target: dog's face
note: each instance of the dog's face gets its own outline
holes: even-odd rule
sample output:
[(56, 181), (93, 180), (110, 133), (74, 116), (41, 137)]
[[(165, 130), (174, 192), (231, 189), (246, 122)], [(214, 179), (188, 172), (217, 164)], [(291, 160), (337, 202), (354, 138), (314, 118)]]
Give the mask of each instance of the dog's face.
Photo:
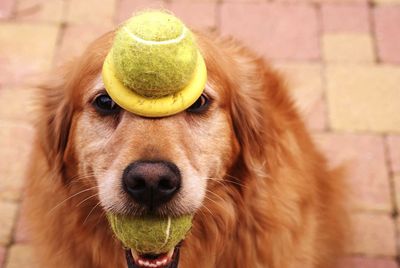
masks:
[(73, 115), (69, 140), (74, 141), (70, 145), (78, 164), (78, 174), (91, 174), (96, 179), (92, 183), (98, 186), (98, 192), (102, 207), (106, 210), (115, 213), (132, 214), (151, 213), (174, 216), (194, 213), (201, 206), (207, 190), (207, 181), (222, 178), (231, 160), (237, 153), (231, 120), (225, 106), (223, 92), (219, 86), (209, 81), (202, 96), (187, 110), (172, 116), (159, 118), (146, 118), (128, 112), (117, 106), (107, 94), (99, 75), (82, 90), (79, 100), (80, 113)]

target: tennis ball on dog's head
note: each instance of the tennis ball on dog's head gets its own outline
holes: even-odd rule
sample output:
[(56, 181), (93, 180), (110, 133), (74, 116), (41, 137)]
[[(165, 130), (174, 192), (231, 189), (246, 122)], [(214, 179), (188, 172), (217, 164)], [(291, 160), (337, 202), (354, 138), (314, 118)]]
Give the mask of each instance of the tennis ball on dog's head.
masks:
[(115, 36), (112, 52), (115, 69), (115, 75), (124, 85), (134, 91), (138, 94), (146, 97), (157, 98), (172, 94), (182, 89), (189, 83), (193, 76), (196, 66), (198, 53), (197, 48), (191, 33), (179, 19), (167, 13), (160, 11), (152, 11), (140, 13), (129, 20), (118, 30)]
[(205, 61), (197, 44), (195, 36), (181, 21), (170, 14), (163, 11), (147, 11), (136, 14), (116, 31), (113, 44), (103, 63), (102, 76), (106, 91), (117, 104), (124, 109), (134, 114), (146, 117), (160, 117), (174, 115), (187, 109), (199, 98), (204, 90), (207, 79), (207, 70)]
[(192, 215), (186, 215), (174, 218), (162, 218), (150, 216), (138, 217), (129, 217), (108, 213), (107, 217), (113, 231), (116, 236), (125, 246), (143, 254), (148, 253), (158, 254), (165, 253), (174, 248), (184, 238), (191, 227), (192, 223)]

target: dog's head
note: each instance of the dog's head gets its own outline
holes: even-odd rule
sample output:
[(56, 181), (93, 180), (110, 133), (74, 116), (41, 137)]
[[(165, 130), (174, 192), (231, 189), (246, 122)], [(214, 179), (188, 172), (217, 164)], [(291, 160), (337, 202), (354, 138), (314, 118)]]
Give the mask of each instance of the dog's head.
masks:
[(266, 99), (274, 99), (277, 106), (288, 100), (276, 92), (264, 88), (278, 88), (277, 82), (265, 67), (261, 61), (230, 40), (221, 40), (196, 33), (197, 42), (205, 58), (208, 71), (208, 82), (201, 97), (187, 110), (171, 116), (159, 118), (146, 118), (128, 112), (119, 107), (106, 93), (101, 77), (101, 70), (104, 59), (110, 48), (113, 36), (110, 32), (94, 42), (79, 60), (67, 67), (67, 74), (60, 85), (46, 89), (45, 107), (46, 119), (41, 122), (44, 135), (43, 143), (47, 151), (49, 163), (63, 174), (63, 184), (67, 187), (78, 187), (77, 191), (85, 190), (91, 192), (102, 210), (120, 214), (139, 215), (147, 213), (175, 216), (186, 214), (196, 214), (208, 200), (218, 200), (213, 194), (213, 187), (224, 189), (235, 188), (239, 191), (244, 182), (236, 175), (260, 171), (265, 161), (265, 130), (272, 121), (272, 116), (267, 116), (272, 104)]

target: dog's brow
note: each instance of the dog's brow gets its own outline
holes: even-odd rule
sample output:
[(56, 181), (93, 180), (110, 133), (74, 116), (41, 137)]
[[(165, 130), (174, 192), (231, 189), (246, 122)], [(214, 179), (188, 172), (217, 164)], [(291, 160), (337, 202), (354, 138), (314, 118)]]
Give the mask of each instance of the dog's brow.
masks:
[(101, 75), (97, 75), (99, 76), (94, 80), (91, 88), (94, 88), (95, 90), (99, 90), (104, 88), (104, 83), (101, 77)]

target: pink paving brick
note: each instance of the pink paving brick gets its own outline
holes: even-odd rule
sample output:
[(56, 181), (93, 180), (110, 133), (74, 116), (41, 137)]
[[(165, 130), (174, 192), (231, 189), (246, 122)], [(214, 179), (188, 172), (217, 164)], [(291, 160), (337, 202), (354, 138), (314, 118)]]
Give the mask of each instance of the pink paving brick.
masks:
[(346, 251), (350, 254), (360, 254), (370, 256), (381, 256), (394, 257), (396, 254), (395, 224), (389, 213), (388, 214), (364, 212), (359, 213), (354, 211), (350, 216), (351, 220), (351, 232), (349, 235), (350, 240), (346, 245)]
[(390, 164), (392, 172), (396, 173), (400, 173), (400, 136), (390, 136), (387, 138), (387, 142), (390, 160)]
[[(27, 175), (26, 172), (31, 160), (31, 152), (35, 137), (35, 133), (31, 125), (25, 123), (21, 123), (4, 120), (0, 120), (1, 129), (0, 130), (0, 172), (1, 176), (0, 185), (0, 200), (4, 200), (15, 201), (20, 199)], [(0, 217), (2, 212), (0, 209)], [(0, 234), (2, 230), (0, 226)]]
[(322, 130), (326, 129), (327, 122), (326, 115), (326, 102), (321, 98), (315, 104), (305, 116), (304, 120), (308, 128), (312, 130)]
[(396, 268), (398, 267), (395, 260), (393, 259), (378, 258), (358, 257), (347, 257), (340, 261), (340, 262), (337, 268)]
[(26, 213), (24, 201), (23, 200), (20, 206), (19, 214), (18, 216), (14, 234), (14, 242), (17, 243), (22, 243), (29, 242), (30, 238), (29, 229), (27, 225)]
[(166, 8), (166, 4), (161, 0), (134, 0), (136, 1), (128, 0), (120, 0), (118, 4), (117, 3), (116, 18), (116, 23), (120, 23), (131, 17), (133, 13), (143, 9), (159, 9)]
[(0, 247), (0, 268), (2, 268), (5, 260), (6, 249), (4, 247)]
[(369, 24), (369, 9), (367, 3), (345, 4), (337, 4), (330, 3), (326, 4), (323, 4), (321, 8), (323, 23), (323, 30), (330, 33), (335, 32), (347, 32), (364, 33), (368, 33), (370, 29)]
[(21, 23), (15, 23), (5, 22), (0, 24), (0, 83), (8, 84), (19, 83), (26, 83), (36, 77), (38, 73), (40, 74), (48, 71), (51, 65), (57, 41), (59, 27), (57, 25), (45, 24)]
[(400, 26), (400, 5), (389, 5), (387, 6), (378, 6), (374, 11), (375, 31), (379, 58), (384, 62), (393, 63), (400, 63)]
[(0, 3), (0, 19), (4, 19), (9, 18), (12, 16), (13, 10), (15, 6), (16, 2), (16, 0), (1, 0)]
[(61, 0), (50, 0), (52, 1), (44, 0), (23, 0), (18, 2), (15, 12), (15, 16), (18, 21), (45, 22), (49, 22), (58, 23), (62, 22), (63, 18), (63, 14), (66, 7), (67, 1)]
[(347, 173), (346, 180), (349, 187), (351, 203), (354, 208), (361, 209), (385, 211), (389, 212), (391, 209), (389, 180), (384, 151), (384, 143), (383, 138), (373, 135), (337, 134), (319, 134), (315, 136), (316, 143), (323, 149), (332, 167), (333, 166), (344, 165), (347, 169)]
[(312, 5), (306, 4), (293, 4), (287, 5), (279, 3), (224, 3), (221, 9), (221, 32), (226, 35), (232, 35), (237, 37), (260, 53), (272, 59), (314, 60), (320, 58), (320, 52), (318, 28), (317, 11)]
[[(63, 63), (76, 57), (80, 56), (90, 43), (111, 29), (110, 27), (94, 25), (70, 25), (65, 28), (61, 41), (61, 44), (58, 48), (56, 55), (56, 63), (58, 64)], [(79, 38), (77, 39), (77, 35)]]
[(207, 1), (199, 2), (174, 1), (168, 4), (167, 8), (186, 23), (188, 26), (199, 29), (210, 29), (215, 28), (216, 24), (216, 3)]

